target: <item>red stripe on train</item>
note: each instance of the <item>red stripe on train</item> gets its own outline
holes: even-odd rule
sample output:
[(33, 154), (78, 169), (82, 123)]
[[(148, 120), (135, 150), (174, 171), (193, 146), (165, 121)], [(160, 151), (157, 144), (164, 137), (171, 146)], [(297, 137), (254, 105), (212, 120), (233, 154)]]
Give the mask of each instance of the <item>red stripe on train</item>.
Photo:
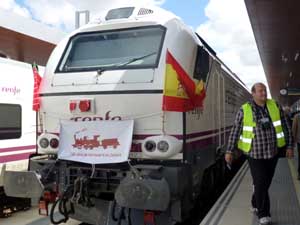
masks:
[(28, 159), (30, 154), (32, 154), (32, 152), (28, 152), (30, 153), (25, 153), (13, 155), (1, 156), (0, 157), (0, 163), (4, 163), (9, 162), (21, 160)]
[(35, 149), (36, 147), (36, 145), (30, 145), (26, 146), (19, 146), (4, 148), (0, 148), (0, 153), (8, 152), (13, 151), (20, 151), (24, 150)]

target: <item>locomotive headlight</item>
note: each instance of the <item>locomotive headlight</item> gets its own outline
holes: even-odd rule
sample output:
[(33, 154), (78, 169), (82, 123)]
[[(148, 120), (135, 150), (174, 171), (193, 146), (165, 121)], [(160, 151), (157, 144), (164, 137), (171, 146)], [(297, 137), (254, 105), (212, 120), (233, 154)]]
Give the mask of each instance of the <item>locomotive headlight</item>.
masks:
[(50, 141), (50, 146), (53, 148), (57, 148), (59, 144), (59, 142), (57, 138), (52, 138)]
[(143, 156), (147, 158), (158, 159), (162, 160), (163, 159), (170, 159), (176, 156), (176, 158), (181, 157), (177, 154), (182, 151), (182, 141), (173, 136), (165, 135), (161, 135), (157, 136), (152, 136), (145, 139), (144, 142), (142, 146), (142, 150)]
[(144, 145), (145, 149), (150, 152), (151, 152), (155, 151), (156, 147), (156, 143), (154, 141), (150, 140), (148, 141), (146, 141)]
[(59, 138), (57, 135), (49, 133), (42, 133), (38, 138), (38, 142), (37, 140), (38, 146), (38, 153), (41, 154), (57, 154), (58, 150), (59, 142)]
[(169, 148), (169, 145), (167, 141), (161, 140), (163, 141), (159, 141), (157, 145), (157, 149), (162, 152), (167, 152)]
[(47, 148), (49, 145), (49, 140), (46, 138), (41, 138), (39, 142), (40, 147), (45, 148)]

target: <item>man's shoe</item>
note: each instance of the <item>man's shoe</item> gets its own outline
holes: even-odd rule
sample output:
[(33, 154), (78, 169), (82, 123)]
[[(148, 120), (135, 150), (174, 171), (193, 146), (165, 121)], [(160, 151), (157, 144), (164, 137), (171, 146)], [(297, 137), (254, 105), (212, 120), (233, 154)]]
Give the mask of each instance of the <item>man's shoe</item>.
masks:
[(269, 217), (263, 217), (259, 219), (259, 224), (262, 225), (270, 225), (271, 223), (271, 218)]

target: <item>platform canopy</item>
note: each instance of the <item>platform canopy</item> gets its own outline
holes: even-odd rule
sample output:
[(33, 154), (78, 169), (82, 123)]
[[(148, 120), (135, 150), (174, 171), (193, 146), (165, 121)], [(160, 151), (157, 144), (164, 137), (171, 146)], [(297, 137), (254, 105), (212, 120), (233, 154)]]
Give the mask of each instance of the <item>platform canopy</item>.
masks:
[[(300, 7), (300, 0), (245, 0), (246, 6), (256, 41), (263, 66), (270, 89), (273, 98), (274, 98), (284, 105), (291, 105), (300, 98), (300, 19), (300, 15), (299, 11)], [(280, 89), (283, 95), (280, 94)]]
[(56, 45), (66, 34), (58, 29), (50, 27), (38, 22), (28, 18), (23, 17), (13, 13), (0, 9), (0, 56), (5, 57), (24, 62), (31, 63), (35, 62), (40, 65), (45, 65), (53, 49)]

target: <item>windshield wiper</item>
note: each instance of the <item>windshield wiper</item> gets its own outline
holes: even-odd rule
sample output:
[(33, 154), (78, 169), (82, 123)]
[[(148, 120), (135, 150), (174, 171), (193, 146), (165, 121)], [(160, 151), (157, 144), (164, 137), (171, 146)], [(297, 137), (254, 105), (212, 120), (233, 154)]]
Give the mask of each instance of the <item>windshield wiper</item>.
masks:
[(109, 70), (122, 67), (130, 64), (137, 61), (151, 56), (157, 54), (157, 52), (151, 52), (153, 53), (148, 54), (133, 58), (127, 61), (120, 63), (104, 65), (97, 65), (85, 66), (84, 68), (81, 66), (74, 66), (70, 67), (65, 66), (65, 70), (69, 71), (81, 69), (84, 70), (84, 69), (86, 70), (94, 68), (98, 69), (97, 70), (97, 76), (101, 75), (104, 72), (108, 70)]
[(137, 57), (131, 59), (122, 63), (115, 64), (111, 64), (111, 65), (100, 68), (97, 71), (97, 76), (101, 75), (101, 74), (107, 70), (111, 69), (118, 68), (125, 66), (134, 62), (151, 56), (157, 54), (157, 52), (152, 52), (152, 53)]
[(125, 62), (121, 63), (115, 66), (120, 67), (125, 66), (132, 63), (137, 61), (151, 56), (157, 54), (157, 52), (152, 52), (152, 53), (137, 57), (131, 59)]

